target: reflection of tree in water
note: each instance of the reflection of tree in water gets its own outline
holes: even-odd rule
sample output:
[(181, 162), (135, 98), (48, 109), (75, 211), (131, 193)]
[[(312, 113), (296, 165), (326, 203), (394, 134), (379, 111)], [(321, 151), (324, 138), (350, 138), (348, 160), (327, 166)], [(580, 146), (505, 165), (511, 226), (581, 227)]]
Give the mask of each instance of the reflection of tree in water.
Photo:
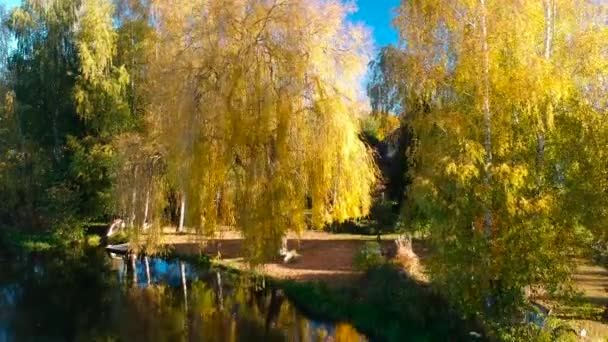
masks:
[[(281, 331), (277, 329), (264, 329), (264, 323), (266, 319), (265, 308), (256, 304), (264, 301), (256, 292), (239, 283), (232, 287), (224, 287), (225, 282), (219, 281), (210, 284), (202, 281), (192, 282), (190, 289), (191, 321), (191, 331), (198, 335), (191, 335), (194, 340), (217, 341), (281, 341), (285, 339)], [(221, 298), (220, 294), (225, 295)]]
[(116, 318), (121, 338), (128, 341), (144, 340), (147, 341), (179, 341), (184, 334), (184, 329), (186, 318), (183, 308), (181, 307), (174, 291), (163, 285), (155, 285), (144, 288), (131, 288), (126, 290), (125, 303), (121, 305)]
[(109, 268), (107, 257), (103, 254), (75, 249), (59, 254), (48, 254), (44, 256), (26, 258), (19, 263), (17, 268), (10, 275), (19, 288), (18, 294), (15, 298), (12, 326), (15, 340), (83, 340), (104, 336), (111, 328), (108, 320), (111, 309), (111, 290), (117, 287), (117, 282)]
[[(11, 315), (6, 318), (9, 340), (56, 340), (81, 341), (104, 340), (139, 341), (308, 341), (339, 339), (344, 334), (346, 342), (351, 334), (347, 327), (338, 327), (310, 321), (299, 313), (280, 289), (267, 287), (263, 281), (216, 270), (205, 270), (186, 273), (180, 261), (143, 258), (134, 265), (130, 260), (112, 266), (102, 250), (48, 256), (44, 258), (32, 258), (8, 270), (9, 278), (0, 282), (0, 294), (11, 291)], [(5, 294), (0, 300), (0, 304), (10, 302)]]

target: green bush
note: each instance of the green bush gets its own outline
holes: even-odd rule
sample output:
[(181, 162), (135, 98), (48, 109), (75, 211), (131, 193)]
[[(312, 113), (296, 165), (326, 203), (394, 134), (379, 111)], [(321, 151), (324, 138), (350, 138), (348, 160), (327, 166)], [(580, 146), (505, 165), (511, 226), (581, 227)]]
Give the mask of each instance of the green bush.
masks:
[(99, 235), (91, 234), (89, 235), (87, 235), (86, 240), (88, 246), (92, 247), (96, 247), (100, 245), (101, 243), (101, 238)]
[(604, 266), (608, 266), (608, 241), (604, 239), (599, 239), (592, 244), (591, 250), (593, 259), (596, 263)]
[(385, 259), (382, 253), (381, 247), (379, 243), (375, 241), (367, 241), (364, 245), (358, 252), (355, 256), (354, 262), (354, 266), (358, 269), (362, 271), (366, 271), (372, 268), (380, 265), (384, 263)]
[(395, 232), (395, 228), (398, 217), (398, 206), (397, 202), (383, 199), (376, 199), (371, 209), (370, 214), (370, 219), (374, 221), (375, 229), (376, 234), (385, 233), (391, 233)]
[(371, 235), (388, 234), (396, 232), (399, 211), (397, 202), (383, 199), (376, 197), (371, 208), (368, 216), (364, 218), (346, 220), (346, 221), (338, 223), (334, 222), (326, 227), (326, 231), (333, 233), (341, 233), (354, 234)]

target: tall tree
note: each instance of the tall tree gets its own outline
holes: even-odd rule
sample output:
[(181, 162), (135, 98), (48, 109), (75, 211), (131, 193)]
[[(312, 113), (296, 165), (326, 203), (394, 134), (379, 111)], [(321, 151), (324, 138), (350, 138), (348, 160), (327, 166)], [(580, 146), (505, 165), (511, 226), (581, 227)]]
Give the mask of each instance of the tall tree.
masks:
[(7, 83), (13, 93), (13, 119), (20, 135), (19, 144), (20, 158), (17, 169), (22, 180), (15, 186), (18, 190), (12, 202), (14, 206), (5, 208), (14, 226), (47, 228), (61, 226), (72, 228), (79, 222), (102, 217), (109, 213), (111, 179), (110, 170), (113, 158), (113, 152), (110, 143), (116, 135), (134, 127), (127, 100), (126, 86), (130, 78), (125, 68), (114, 64), (116, 53), (116, 34), (113, 20), (114, 10), (110, 0), (90, 0), (76, 1), (54, 0), (44, 1), (26, 0), (3, 20), (3, 30), (7, 30), (16, 43), (16, 48), (11, 50), (6, 69)]
[(18, 161), (21, 180), (16, 186), (14, 206), (6, 208), (14, 224), (24, 228), (48, 225), (50, 217), (61, 217), (66, 213), (74, 193), (62, 183), (69, 168), (69, 159), (64, 148), (68, 135), (77, 134), (81, 127), (80, 123), (75, 113), (75, 106), (72, 99), (72, 92), (78, 67), (74, 43), (75, 8), (79, 3), (59, 0), (55, 1), (24, 1), (22, 5), (14, 9), (3, 23), (15, 40), (16, 46), (12, 51), (7, 64), (8, 83), (14, 94), (13, 116), (18, 127), (22, 133), (21, 146), (22, 158)]
[[(602, 226), (587, 217), (605, 217), (603, 183), (599, 179), (605, 164), (592, 162), (593, 155), (572, 153), (575, 146), (596, 154), (606, 122), (599, 97), (589, 89), (597, 89), (605, 78), (606, 57), (599, 42), (606, 37), (606, 24), (597, 20), (600, 5), (593, 2), (541, 1), (516, 2), (438, 0), (402, 2), (395, 22), (401, 34), (404, 56), (404, 115), (414, 131), (415, 146), (411, 151), (410, 175), (412, 181), (405, 221), (413, 228), (428, 227), (437, 250), (430, 272), (447, 294), (471, 313), (480, 312), (489, 303), (499, 315), (525, 301), (524, 286), (539, 285), (552, 292), (561, 289), (568, 278), (569, 266), (583, 231), (601, 232)], [(582, 195), (598, 200), (584, 209), (573, 202), (581, 200)], [(539, 167), (539, 155), (543, 155), (543, 167)], [(538, 183), (539, 177), (548, 181)]]
[(159, 48), (150, 67), (153, 93), (150, 121), (152, 127), (149, 139), (157, 139), (169, 168), (169, 178), (187, 199), (187, 222), (201, 232), (212, 233), (219, 224), (233, 223), (243, 232), (250, 260), (260, 260), (275, 253), (287, 229), (301, 231), (305, 226), (307, 205), (311, 203), (312, 221), (317, 228), (327, 222), (365, 215), (370, 207), (370, 195), (376, 174), (372, 156), (358, 135), (359, 127), (353, 107), (358, 92), (352, 86), (362, 78), (367, 62), (368, 37), (364, 30), (347, 22), (346, 16), (352, 9), (338, 1), (277, 0), (273, 1), (234, 0), (230, 1), (180, 1), (176, 3), (154, 2), (154, 23), (159, 39)]

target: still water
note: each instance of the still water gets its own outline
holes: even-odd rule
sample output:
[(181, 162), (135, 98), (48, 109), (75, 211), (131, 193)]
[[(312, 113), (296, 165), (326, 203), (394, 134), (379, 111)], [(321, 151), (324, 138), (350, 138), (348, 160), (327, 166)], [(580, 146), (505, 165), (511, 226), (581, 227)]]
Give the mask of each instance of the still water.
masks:
[(102, 249), (39, 256), (0, 258), (0, 342), (11, 341), (366, 341), (350, 324), (319, 321), (305, 315), (296, 308), (280, 290), (265, 286), (262, 280), (246, 279), (235, 274), (209, 269), (200, 269), (177, 259), (141, 258), (133, 262), (108, 256)]

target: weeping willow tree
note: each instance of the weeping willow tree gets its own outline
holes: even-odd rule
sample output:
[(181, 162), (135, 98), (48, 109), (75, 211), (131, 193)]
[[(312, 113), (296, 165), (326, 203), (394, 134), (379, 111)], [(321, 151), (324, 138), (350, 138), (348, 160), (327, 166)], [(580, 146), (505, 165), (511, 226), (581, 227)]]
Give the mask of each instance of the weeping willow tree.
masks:
[(438, 250), (430, 265), (433, 278), (446, 293), (470, 313), (493, 312), (500, 317), (510, 317), (502, 310), (517, 308), (526, 300), (524, 288), (540, 287), (553, 294), (565, 288), (577, 247), (586, 233), (605, 234), (605, 178), (606, 163), (596, 158), (605, 155), (606, 116), (605, 96), (596, 92), (606, 87), (607, 58), (604, 41), (608, 32), (602, 5), (591, 1), (489, 1), (434, 0), (402, 2), (396, 22), (403, 42), (402, 67), (406, 70), (402, 97), (405, 119), (414, 131), (415, 147), (410, 151), (412, 183), (405, 221), (413, 228), (427, 227)]
[[(179, 192), (186, 225), (201, 235), (213, 234), (220, 225), (234, 225), (244, 234), (247, 255), (254, 261), (259, 261), (274, 254), (287, 230), (302, 231), (310, 221), (315, 228), (330, 222), (366, 215), (371, 203), (370, 194), (376, 178), (376, 170), (370, 150), (360, 139), (355, 102), (359, 94), (357, 89), (367, 65), (369, 43), (367, 34), (363, 27), (350, 24), (345, 17), (354, 9), (338, 1), (278, 0), (274, 1), (236, 0), (184, 1), (169, 4), (161, 0), (151, 4), (156, 37), (150, 62), (148, 82), (151, 95), (145, 144), (157, 146), (166, 166), (163, 183)], [(129, 182), (133, 190), (123, 192), (139, 202), (141, 188), (135, 190), (137, 182)]]

